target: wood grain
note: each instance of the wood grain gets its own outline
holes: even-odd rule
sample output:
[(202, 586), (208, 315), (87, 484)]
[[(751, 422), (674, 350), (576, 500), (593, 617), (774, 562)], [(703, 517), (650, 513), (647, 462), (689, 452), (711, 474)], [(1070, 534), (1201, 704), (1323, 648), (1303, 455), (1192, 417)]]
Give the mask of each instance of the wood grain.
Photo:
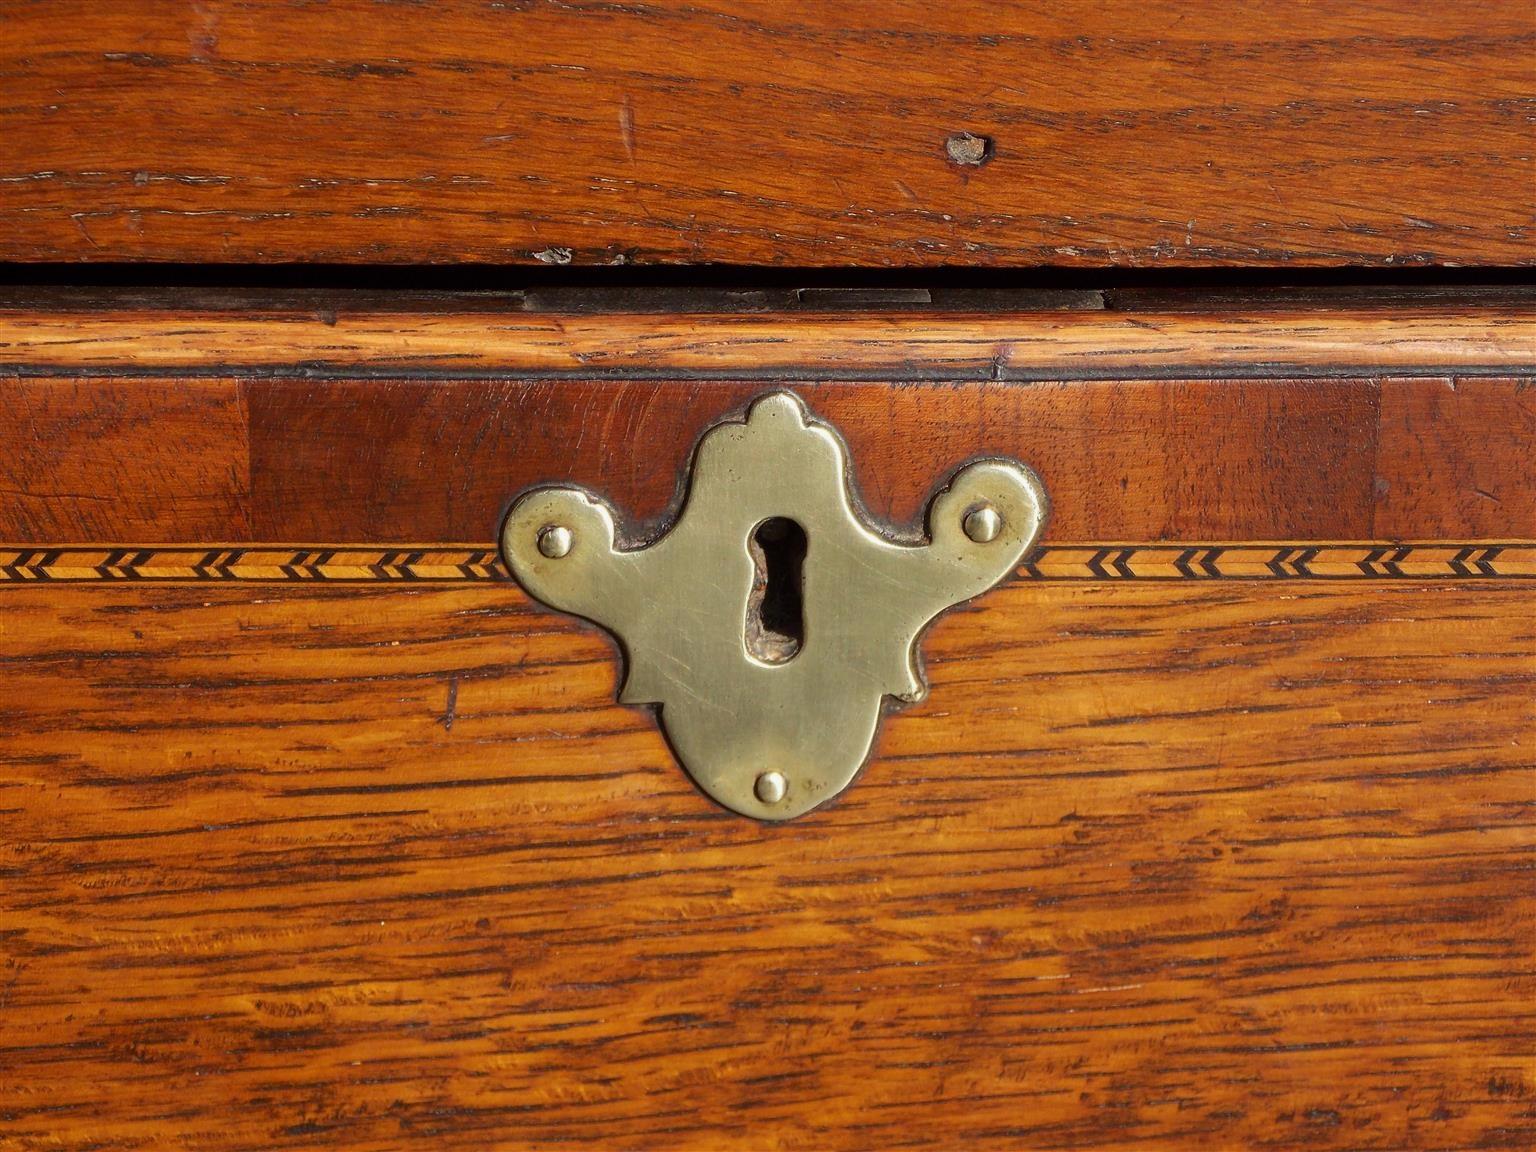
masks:
[(0, 590), (5, 693), (0, 720), (0, 1149), (653, 1148), (1528, 1147), (1533, 1138), (1536, 902), (1531, 891), (1536, 593), (1528, 582), (1370, 584), (1010, 584), (936, 626), (925, 643), (932, 696), (888, 721), (874, 762), (836, 805), (788, 826), (761, 826), (720, 811), (689, 786), (646, 713), (614, 706), (614, 651), (592, 631), (536, 609), (506, 583), (451, 589), (130, 587)]
[[(924, 643), (932, 695), (888, 721), (868, 770), (834, 806), (787, 826), (762, 827), (719, 810), (687, 784), (648, 713), (616, 706), (616, 652), (598, 633), (538, 608), (488, 569), (465, 583), (148, 585), (114, 570), (92, 585), (0, 584), (0, 1150), (400, 1148), (1518, 1148), (1536, 1142), (1536, 761), (1536, 583), (1445, 577), (1430, 580), (1015, 580), (938, 624)], [(664, 516), (696, 433), (774, 382), (787, 381), (848, 438), (862, 495), (877, 516), (910, 522), (948, 469), (979, 452), (1018, 455), (1039, 467), (1056, 502), (1049, 540), (1536, 539), (1528, 473), (1536, 424), (1536, 325), (1511, 306), (1126, 315), (667, 317), (272, 309), (241, 313), (8, 309), (0, 318), (0, 535), (16, 543), (492, 540), (505, 504), (526, 484), (555, 479), (598, 488), (640, 525)]]
[[(1536, 489), (1531, 461), (1536, 458), (1536, 388), (1531, 380), (1482, 381), (1469, 397), (1455, 381), (1395, 380), (1382, 382), (1378, 454), (1396, 462), (1397, 477), (1378, 476), (1373, 528), (1384, 536), (1403, 535), (1420, 521), (1426, 491), (1438, 492), (1439, 514), (1434, 518), (1453, 521), (1473, 533), (1504, 523), (1536, 524)], [(1398, 476), (1417, 476), (1419, 484), (1402, 484)]]
[(444, 377), (593, 376), (799, 380), (859, 378), (882, 381), (1009, 380), (1219, 376), (1520, 373), (1536, 370), (1536, 305), (1521, 303), (1502, 307), (1422, 306), (1229, 310), (1208, 313), (1052, 311), (999, 313), (847, 312), (780, 314), (507, 313), (427, 313), (371, 308), (253, 308), (243, 312), (140, 309), (0, 308), (0, 369), (23, 373), (212, 370), (303, 376), (418, 373)]
[(188, 540), (244, 536), (250, 532), (249, 422), (237, 381), (216, 379), (103, 380), (52, 380), (42, 387), (10, 384), (0, 390), (0, 531), (16, 540), (81, 540), (164, 536)]
[[(836, 426), (848, 443), (861, 498), (875, 516), (907, 526), (919, 521), (933, 491), (965, 460), (991, 454), (1021, 458), (1038, 471), (1053, 499), (1047, 539), (1084, 540), (1360, 538), (1370, 537), (1378, 394), (1373, 381), (1270, 380), (894, 386), (837, 382), (796, 388), (815, 414)], [(269, 380), (248, 383), (253, 475), (252, 532), (255, 540), (491, 540), (514, 495), (535, 483), (576, 482), (602, 493), (625, 511), (632, 535), (644, 536), (674, 510), (695, 439), (709, 426), (762, 392), (764, 384), (659, 382), (303, 381)], [(1536, 516), (1515, 519), (1497, 532), (1536, 531)]]
[[(105, 260), (863, 265), (1361, 265), (1530, 263), (1536, 191), (1531, 145), (1536, 17), (1526, 0), (1432, 6), (1405, 0), (1319, 0), (1300, 14), (1275, 4), (1065, 0), (1048, 5), (1005, 5), (979, 0), (782, 4), (772, 0), (600, 2), (429, 0), (380, 7), (369, 0), (119, 0), (12, 0), (0, 13), (0, 260)], [(965, 131), (991, 139), (991, 161), (974, 168), (949, 161), (945, 140)]]
[[(140, 486), (170, 503), (188, 498), (183, 455), (196, 459), (206, 502), (232, 501), (224, 526), (127, 516), (55, 502), (47, 532), (0, 502), (0, 530), (15, 543), (103, 540), (486, 540), (514, 492), (533, 482), (577, 480), (606, 493), (642, 525), (665, 513), (690, 444), (703, 427), (766, 386), (793, 382), (850, 437), (866, 501), (879, 516), (908, 521), (919, 513), (931, 485), (959, 461), (984, 451), (1019, 456), (1042, 469), (1057, 498), (1056, 539), (1529, 536), (1535, 513), (1516, 491), (1525, 472), (1531, 393), (1523, 381), (1536, 371), (1536, 313), (1523, 305), (1395, 307), (1215, 313), (1106, 313), (710, 315), (415, 313), (370, 309), (254, 308), (249, 312), (144, 309), (0, 309), (0, 369), (15, 376), (9, 416), (0, 408), (0, 441), (23, 446), (0, 460), (13, 490), (99, 491), (141, 460)], [(183, 392), (238, 390), (245, 427), (133, 444), (125, 465), (99, 457), (86, 419), (39, 463), (25, 413), (62, 391), (96, 375), (144, 377), (147, 396), (184, 375)], [(1435, 425), (1440, 468), (1377, 440), (1427, 423), (1403, 407), (1453, 387), (1464, 399)], [(1511, 498), (1506, 517), (1477, 489)], [(58, 474), (63, 458), (91, 484)], [(645, 450), (612, 451), (612, 437)]]
[[(21, 377), (0, 390), (0, 541), (16, 544), (491, 541), (514, 495), (537, 482), (580, 483), (610, 498), (637, 536), (660, 524), (679, 497), (678, 481), (697, 435), (769, 385), (751, 381), (323, 379)], [(1020, 458), (1040, 471), (1054, 502), (1046, 540), (1536, 539), (1536, 510), (1529, 481), (1536, 399), (1530, 378), (1379, 379), (988, 382), (896, 386), (840, 380), (795, 388), (849, 442), (859, 494), (875, 517), (905, 525), (918, 519), (934, 486), (965, 460), (987, 452)]]

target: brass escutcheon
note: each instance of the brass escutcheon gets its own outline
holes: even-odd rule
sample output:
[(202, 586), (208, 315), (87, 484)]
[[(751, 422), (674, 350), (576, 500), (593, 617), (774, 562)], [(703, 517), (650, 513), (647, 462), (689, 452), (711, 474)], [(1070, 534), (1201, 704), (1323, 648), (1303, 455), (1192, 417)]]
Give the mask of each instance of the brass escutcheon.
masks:
[(912, 702), (926, 693), (917, 655), (918, 636), (939, 613), (988, 589), (1016, 566), (1041, 529), (1049, 504), (1034, 472), (1013, 460), (981, 459), (961, 467), (928, 506), (926, 540), (902, 541), (877, 532), (861, 518), (850, 493), (846, 445), (831, 427), (810, 417), (798, 396), (781, 390), (755, 399), (743, 420), (720, 422), (705, 433), (696, 448), (684, 507), (670, 531), (644, 546), (622, 547), (613, 511), (601, 499), (574, 487), (540, 487), (520, 495), (504, 523), (500, 547), (519, 584), (542, 603), (600, 624), (618, 639), (628, 664), (619, 699), (626, 704), (653, 704), (678, 760), (703, 792), (736, 813), (771, 822), (803, 815), (846, 789), (868, 757), (886, 698)]

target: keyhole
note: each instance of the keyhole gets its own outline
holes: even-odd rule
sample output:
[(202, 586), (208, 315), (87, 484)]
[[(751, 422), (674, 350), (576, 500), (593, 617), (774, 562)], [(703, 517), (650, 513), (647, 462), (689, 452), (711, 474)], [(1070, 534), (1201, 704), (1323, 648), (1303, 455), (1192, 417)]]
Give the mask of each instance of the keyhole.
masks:
[(747, 607), (744, 638), (748, 652), (757, 659), (770, 664), (781, 664), (793, 659), (804, 643), (803, 592), (803, 567), (808, 545), (806, 533), (797, 521), (784, 517), (773, 517), (761, 523), (749, 537), (748, 546), (754, 562), (754, 579)]

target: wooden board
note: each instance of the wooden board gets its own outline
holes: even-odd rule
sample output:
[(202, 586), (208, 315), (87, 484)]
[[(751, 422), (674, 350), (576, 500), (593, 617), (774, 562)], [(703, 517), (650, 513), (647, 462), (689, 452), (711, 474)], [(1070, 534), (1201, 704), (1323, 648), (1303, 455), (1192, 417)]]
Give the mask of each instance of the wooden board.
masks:
[(646, 712), (614, 706), (615, 654), (595, 632), (537, 609), (505, 581), (449, 587), (263, 585), (0, 587), (6, 697), (0, 708), (0, 1148), (528, 1148), (1521, 1147), (1532, 1141), (1533, 900), (1536, 581), (1425, 582), (1363, 578), (1341, 581), (1016, 581), (935, 626), (925, 645), (933, 691), (927, 703), (889, 719), (875, 760), (836, 805), (786, 826), (762, 826), (721, 811), (689, 786)]
[(682, 315), (664, 313), (390, 309), (365, 293), (361, 307), (341, 296), (328, 304), (293, 305), (282, 298), (237, 309), (141, 307), (107, 308), (16, 304), (0, 309), (0, 371), (112, 373), (166, 370), (295, 376), (418, 374), (435, 378), (637, 377), (793, 380), (866, 379), (880, 382), (1121, 378), (1331, 376), (1393, 372), (1406, 375), (1507, 374), (1536, 369), (1536, 296), (1479, 306), (1408, 302), (1386, 307), (1227, 308), (1207, 313), (1156, 310), (1096, 311), (729, 313)]
[[(1536, 762), (1536, 503), (1528, 477), (1536, 426), (1536, 337), (1528, 309), (1443, 307), (1248, 314), (693, 317), (312, 310), (274, 305), (244, 314), (131, 308), (0, 312), (0, 1152), (95, 1149), (872, 1148), (1427, 1148), (1530, 1145), (1536, 1092)], [(505, 575), (492, 546), (504, 507), (531, 482), (582, 482), (607, 494), (637, 526), (664, 519), (697, 432), (775, 383), (792, 387), (847, 437), (862, 497), (878, 516), (909, 523), (947, 470), (982, 451), (1017, 455), (1039, 467), (1056, 508), (1043, 545), (994, 593), (938, 622), (923, 642), (931, 695), (887, 720), (865, 773), (832, 805), (790, 825), (763, 826), (722, 811), (688, 784), (648, 711), (616, 706), (617, 652), (598, 632), (533, 605)]]
[[(623, 4), (433, 0), (381, 7), (368, 0), (118, 0), (13, 0), (0, 10), (0, 260), (574, 264), (713, 263), (807, 266), (1530, 264), (1536, 184), (1531, 145), (1536, 14), (1526, 0), (1430, 5), (1410, 0), (1319, 0), (1299, 12), (1276, 4), (1072, 0), (1026, 5), (970, 0), (784, 4), (776, 0)], [(983, 166), (954, 164), (945, 142), (966, 132), (991, 141)]]

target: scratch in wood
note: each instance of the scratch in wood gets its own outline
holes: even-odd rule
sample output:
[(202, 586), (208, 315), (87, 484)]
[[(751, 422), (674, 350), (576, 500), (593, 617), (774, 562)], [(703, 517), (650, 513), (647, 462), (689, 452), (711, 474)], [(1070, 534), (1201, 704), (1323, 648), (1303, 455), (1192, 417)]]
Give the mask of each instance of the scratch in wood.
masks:
[(449, 680), (444, 714), (441, 719), (441, 723), (445, 731), (451, 731), (456, 718), (457, 703), (459, 684), (458, 676), (452, 676)]
[(632, 163), (635, 159), (635, 137), (633, 112), (630, 97), (626, 94), (621, 103), (618, 114), (618, 118), (621, 136), (627, 157)]

